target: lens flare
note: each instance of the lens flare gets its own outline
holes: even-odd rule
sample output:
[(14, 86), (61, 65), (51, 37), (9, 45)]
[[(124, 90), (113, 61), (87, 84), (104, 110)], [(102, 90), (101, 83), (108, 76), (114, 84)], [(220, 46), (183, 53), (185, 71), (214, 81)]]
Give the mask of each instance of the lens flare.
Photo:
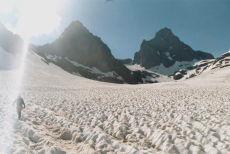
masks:
[[(61, 20), (61, 16), (59, 14), (60, 11), (64, 5), (63, 4), (67, 5), (65, 4), (69, 1), (67, 0), (0, 0), (0, 17), (5, 15), (8, 18), (4, 21), (2, 21), (7, 28), (23, 37), (34, 37), (51, 33), (52, 32), (56, 29), (57, 29), (60, 24)], [(12, 21), (11, 17), (12, 18), (16, 19), (12, 25)]]
[(1, 101), (0, 106), (0, 128), (1, 132), (0, 145), (0, 153), (6, 154), (10, 154), (12, 149), (12, 144), (13, 144), (15, 140), (14, 133), (15, 129), (14, 129), (18, 122), (16, 114), (16, 110), (14, 102), (18, 95), (20, 95), (23, 90), (23, 78), (25, 70), (26, 62), (26, 57), (28, 50), (28, 43), (26, 40), (24, 44), (24, 49), (18, 54), (16, 60), (17, 58), (18, 67), (14, 70), (9, 71), (6, 79), (0, 82), (4, 82), (5, 88), (6, 89), (2, 92), (3, 94), (0, 98)]
[(56, 29), (60, 25), (61, 18), (58, 13), (58, 11), (61, 7), (63, 3), (68, 0), (0, 0), (0, 17), (7, 13), (6, 17), (13, 16), (17, 18), (16, 23), (10, 25), (10, 18), (5, 21), (1, 21), (9, 30), (19, 35), (23, 38), (25, 43), (23, 51), (18, 51), (17, 57), (16, 57), (18, 65), (17, 69), (12, 70), (7, 73), (7, 79), (0, 77), (1, 83), (4, 83), (4, 91), (0, 88), (2, 94), (0, 97), (0, 130), (1, 134), (0, 141), (0, 154), (5, 154), (12, 153), (11, 149), (15, 139), (15, 126), (20, 122), (17, 120), (15, 104), (13, 104), (14, 100), (23, 92), (23, 78), (25, 74), (26, 63), (27, 59), (26, 57), (28, 52), (28, 43), (32, 36), (33, 37), (50, 33)]

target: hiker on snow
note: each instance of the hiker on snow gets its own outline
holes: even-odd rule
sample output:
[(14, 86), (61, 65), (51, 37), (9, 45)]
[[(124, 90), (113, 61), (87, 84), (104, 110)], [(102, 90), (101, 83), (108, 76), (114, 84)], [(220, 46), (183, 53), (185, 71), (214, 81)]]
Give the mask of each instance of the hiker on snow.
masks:
[(17, 113), (18, 115), (18, 119), (21, 119), (21, 113), (24, 108), (25, 110), (25, 104), (23, 98), (20, 96), (18, 96), (16, 100), (15, 99)]

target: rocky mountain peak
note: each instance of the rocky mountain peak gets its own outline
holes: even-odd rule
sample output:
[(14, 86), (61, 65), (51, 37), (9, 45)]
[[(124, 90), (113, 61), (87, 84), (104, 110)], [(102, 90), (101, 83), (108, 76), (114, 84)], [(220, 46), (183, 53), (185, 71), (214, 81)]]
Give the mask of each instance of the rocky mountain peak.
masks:
[(173, 33), (169, 28), (163, 28), (157, 32), (154, 38), (148, 41), (144, 40), (142, 43), (139, 51), (135, 53), (134, 59), (134, 63), (139, 64), (147, 69), (152, 68), (156, 66), (162, 66), (168, 68), (175, 64), (176, 62), (180, 63), (185, 61), (190, 62), (198, 60), (209, 59), (215, 58), (211, 55), (211, 54), (200, 51), (196, 51), (194, 50), (188, 45), (184, 43), (175, 35)]
[(179, 38), (172, 32), (172, 30), (166, 27), (167, 28), (164, 28), (158, 31), (155, 36), (153, 40), (151, 40), (156, 42), (156, 40), (159, 45), (161, 41), (162, 43), (165, 42), (171, 44), (178, 42), (180, 42)]
[(61, 37), (68, 37), (66, 38), (71, 37), (77, 37), (83, 35), (87, 35), (91, 34), (85, 26), (79, 21), (73, 21), (65, 30), (61, 35)]
[(166, 27), (161, 29), (156, 33), (156, 37), (163, 37), (174, 36), (174, 35), (171, 29), (170, 29)]
[(88, 32), (89, 32), (87, 28), (79, 21), (73, 21), (67, 28), (66, 30), (75, 30), (73, 31), (77, 32), (77, 30)]

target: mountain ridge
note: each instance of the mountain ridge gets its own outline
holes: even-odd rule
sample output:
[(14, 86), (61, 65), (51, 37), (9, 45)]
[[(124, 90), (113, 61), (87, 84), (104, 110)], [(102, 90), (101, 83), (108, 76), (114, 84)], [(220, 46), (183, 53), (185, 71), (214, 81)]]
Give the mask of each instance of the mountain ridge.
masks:
[[(142, 77), (141, 72), (134, 72), (125, 67), (122, 63), (113, 56), (109, 48), (99, 37), (94, 35), (79, 21), (74, 21), (66, 28), (59, 38), (52, 43), (47, 44), (42, 46), (35, 46), (35, 51), (42, 56), (71, 73), (75, 72), (76, 74), (80, 71), (82, 76), (93, 79), (112, 82), (120, 83), (124, 82), (132, 84), (142, 83), (143, 82), (141, 78)], [(101, 74), (110, 72), (111, 76), (109, 78), (104, 76), (99, 77), (92, 72), (93, 68), (99, 69), (95, 72), (101, 71)], [(55, 59), (49, 59), (49, 55), (56, 57), (60, 57)], [(91, 69), (91, 73), (90, 71), (84, 69), (87, 67)], [(83, 67), (75, 64), (78, 63), (86, 67)]]

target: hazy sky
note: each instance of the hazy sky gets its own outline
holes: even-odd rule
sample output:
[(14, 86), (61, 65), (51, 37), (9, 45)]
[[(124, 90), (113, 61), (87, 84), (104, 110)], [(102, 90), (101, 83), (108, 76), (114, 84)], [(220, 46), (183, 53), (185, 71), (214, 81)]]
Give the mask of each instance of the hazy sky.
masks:
[[(74, 20), (79, 20), (94, 34), (100, 37), (110, 48), (114, 56), (120, 58), (133, 58), (134, 52), (138, 51), (141, 43), (143, 39), (149, 40), (154, 37), (155, 33), (162, 28), (167, 27), (171, 29), (181, 40), (195, 49), (210, 52), (217, 56), (230, 48), (230, 0), (108, 0), (67, 0), (61, 5), (65, 6), (57, 13), (60, 17), (60, 24), (56, 30), (49, 34), (33, 38), (31, 42), (38, 44), (43, 44), (47, 42), (50, 42), (57, 38), (64, 29)], [(9, 22), (12, 24), (16, 23), (15, 18), (10, 18)], [(2, 17), (2, 22), (6, 19)]]

